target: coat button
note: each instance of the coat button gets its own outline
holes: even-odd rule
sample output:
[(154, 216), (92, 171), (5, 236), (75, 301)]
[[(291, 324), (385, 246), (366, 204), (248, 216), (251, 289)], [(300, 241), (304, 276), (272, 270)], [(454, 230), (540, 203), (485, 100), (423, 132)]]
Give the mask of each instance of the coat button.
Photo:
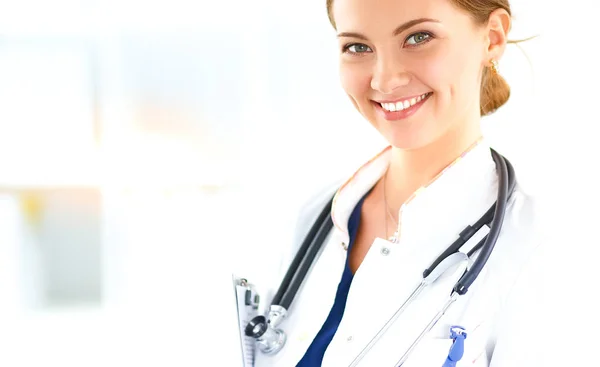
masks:
[(389, 248), (385, 247), (382, 247), (381, 249), (381, 253), (384, 257), (385, 256), (389, 255), (390, 251)]

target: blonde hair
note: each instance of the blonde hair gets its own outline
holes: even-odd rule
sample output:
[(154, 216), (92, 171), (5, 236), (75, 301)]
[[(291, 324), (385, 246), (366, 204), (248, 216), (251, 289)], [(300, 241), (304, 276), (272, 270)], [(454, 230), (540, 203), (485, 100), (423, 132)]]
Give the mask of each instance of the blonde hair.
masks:
[[(481, 116), (491, 114), (507, 102), (510, 97), (510, 87), (504, 78), (498, 73), (493, 71), (489, 67), (484, 69), (482, 79), (480, 93), (480, 112)], [(476, 23), (481, 25), (486, 24), (492, 12), (500, 8), (506, 10), (511, 17), (512, 15), (508, 0), (450, 0), (455, 6), (468, 12)], [(335, 29), (336, 26), (332, 11), (333, 0), (326, 0), (327, 11), (330, 22)], [(523, 40), (515, 41), (509, 40), (508, 43), (518, 43)]]

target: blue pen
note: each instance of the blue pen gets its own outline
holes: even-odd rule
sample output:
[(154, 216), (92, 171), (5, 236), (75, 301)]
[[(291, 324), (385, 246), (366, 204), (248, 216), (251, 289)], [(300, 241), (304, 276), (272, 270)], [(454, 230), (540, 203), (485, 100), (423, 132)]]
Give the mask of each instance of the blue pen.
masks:
[(456, 367), (456, 363), (463, 357), (464, 351), (464, 340), (466, 339), (467, 335), (464, 328), (460, 326), (452, 326), (450, 329), (450, 336), (453, 340), (453, 344), (450, 348), (447, 358), (442, 367)]

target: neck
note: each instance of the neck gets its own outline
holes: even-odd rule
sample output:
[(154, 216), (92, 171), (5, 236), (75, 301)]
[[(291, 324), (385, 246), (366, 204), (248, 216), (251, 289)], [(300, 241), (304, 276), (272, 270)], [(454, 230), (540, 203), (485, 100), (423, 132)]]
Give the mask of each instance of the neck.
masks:
[(428, 145), (417, 149), (405, 150), (393, 147), (389, 169), (386, 175), (387, 196), (388, 204), (393, 213), (397, 213), (402, 204), (417, 190), (432, 181), (440, 172), (454, 161), (481, 137), (481, 131), (478, 124), (470, 131), (450, 132)]

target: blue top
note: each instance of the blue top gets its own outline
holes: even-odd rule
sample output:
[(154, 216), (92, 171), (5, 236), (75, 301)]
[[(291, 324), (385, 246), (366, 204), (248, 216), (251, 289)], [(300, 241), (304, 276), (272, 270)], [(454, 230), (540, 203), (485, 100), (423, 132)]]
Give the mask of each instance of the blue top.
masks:
[[(353, 278), (353, 275), (350, 269), (347, 255), (346, 264), (336, 294), (335, 300), (328, 317), (301, 360), (296, 367), (314, 367), (321, 366), (324, 354), (328, 346), (333, 338), (342, 319), (349, 289)], [(349, 239), (347, 254), (349, 254), (356, 236), (360, 221), (361, 210), (364, 200), (368, 194), (368, 192), (356, 205), (349, 219), (348, 225)]]

